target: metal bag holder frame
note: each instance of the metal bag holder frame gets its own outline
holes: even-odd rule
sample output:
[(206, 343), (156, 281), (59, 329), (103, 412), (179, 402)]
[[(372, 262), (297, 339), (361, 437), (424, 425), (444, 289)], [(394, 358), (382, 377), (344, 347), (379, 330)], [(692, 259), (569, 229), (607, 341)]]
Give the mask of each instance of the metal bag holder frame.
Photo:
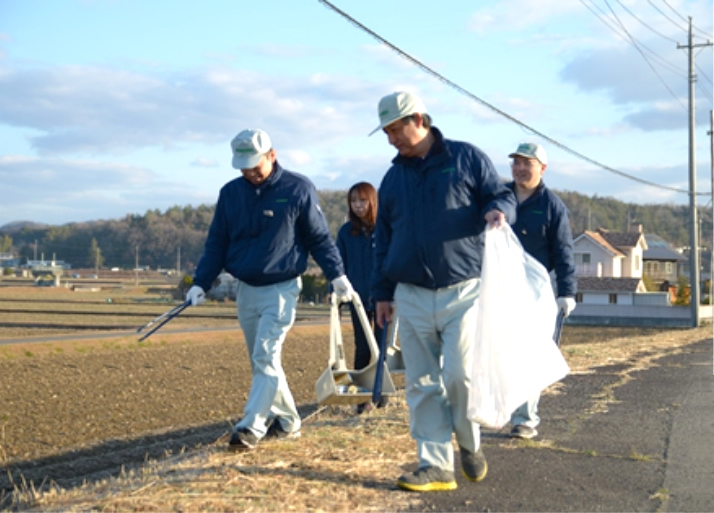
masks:
[(388, 368), (392, 374), (404, 374), (405, 369), (401, 347), (397, 342), (398, 322), (396, 314), (393, 314), (393, 319), (388, 328), (388, 337), (389, 343), (386, 350), (386, 360)]
[[(361, 404), (371, 402), (379, 363), (379, 349), (361, 300), (355, 292), (352, 303), (357, 313), (363, 328), (371, 354), (368, 365), (364, 369), (355, 370), (347, 368), (339, 316), (339, 306), (335, 293), (330, 293), (330, 352), (328, 366), (316, 383), (316, 390), (317, 400), (320, 405), (338, 405)], [(381, 395), (387, 397), (394, 395), (396, 391), (386, 361), (382, 362), (382, 386)]]

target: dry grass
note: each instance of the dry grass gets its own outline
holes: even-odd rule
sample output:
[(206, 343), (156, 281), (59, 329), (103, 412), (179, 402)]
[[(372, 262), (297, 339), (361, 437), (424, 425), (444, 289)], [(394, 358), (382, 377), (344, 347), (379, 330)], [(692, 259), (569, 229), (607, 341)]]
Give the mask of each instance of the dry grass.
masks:
[(316, 511), (346, 512), (395, 510), (407, 508), (418, 499), (412, 494), (394, 491), (394, 474), (413, 462), (413, 443), (408, 433), (407, 410), (403, 397), (397, 397), (389, 408), (370, 411), (367, 415), (355, 416), (349, 407), (328, 407), (305, 419), (302, 438), (298, 439), (266, 442), (261, 450), (247, 453), (232, 453), (225, 450), (227, 433), (213, 444), (194, 451), (148, 462), (143, 467), (126, 472), (122, 476), (65, 490), (55, 486), (41, 492), (19, 485), (14, 506), (21, 510), (64, 511)]
[[(375, 410), (357, 417), (349, 407), (324, 407), (303, 420), (303, 436), (298, 440), (267, 442), (260, 450), (250, 453), (230, 453), (225, 450), (227, 433), (212, 444), (190, 451), (147, 462), (142, 467), (126, 471), (121, 476), (88, 483), (76, 488), (64, 489), (49, 483), (40, 490), (17, 483), (10, 508), (21, 510), (44, 511), (225, 511), (265, 512), (280, 511), (386, 511), (404, 510), (419, 503), (419, 496), (395, 490), (394, 478), (414, 465), (414, 443), (408, 432), (408, 411), (401, 389), (388, 408)], [(689, 344), (711, 337), (711, 326), (697, 329), (650, 332), (640, 336), (583, 342), (574, 345), (564, 344), (563, 351), (573, 373), (595, 372), (598, 366), (627, 362), (630, 370), (650, 366), (653, 359), (685, 350)], [(165, 335), (157, 342), (163, 344), (180, 343), (181, 335)], [(36, 348), (38, 353), (50, 355), (57, 349), (52, 344)], [(22, 357), (21, 349), (7, 349), (6, 358)], [(87, 347), (101, 347), (101, 341), (87, 342)], [(557, 393), (557, 383), (546, 392)]]

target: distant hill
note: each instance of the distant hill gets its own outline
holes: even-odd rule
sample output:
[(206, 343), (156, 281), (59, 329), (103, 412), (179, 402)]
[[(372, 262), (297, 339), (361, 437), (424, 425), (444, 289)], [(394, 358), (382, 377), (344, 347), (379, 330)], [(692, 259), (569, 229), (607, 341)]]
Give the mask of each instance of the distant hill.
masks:
[[(191, 273), (200, 258), (208, 229), (214, 213), (214, 205), (174, 206), (161, 213), (158, 209), (148, 211), (143, 215), (132, 214), (116, 220), (106, 220), (51, 226), (25, 221), (12, 222), (0, 227), (0, 242), (11, 237), (12, 251), (23, 259), (54, 258), (68, 262), (75, 268), (94, 268), (98, 259), (104, 266), (133, 269), (134, 265), (174, 269), (178, 267)], [(627, 231), (632, 224), (641, 224), (644, 232), (658, 235), (676, 247), (689, 246), (689, 210), (686, 206), (670, 204), (656, 204), (644, 205), (625, 203), (609, 197), (588, 196), (572, 191), (556, 191), (569, 209), (572, 230), (575, 237), (587, 229), (605, 228), (614, 231)], [(346, 191), (326, 190), (317, 192), (333, 237), (347, 218)], [(712, 243), (712, 222), (711, 209), (700, 208), (702, 261), (709, 262)]]
[(1, 226), (0, 227), (0, 234), (5, 234), (10, 235), (14, 233), (19, 232), (26, 228), (31, 230), (47, 228), (49, 225), (34, 222), (30, 221), (14, 221)]

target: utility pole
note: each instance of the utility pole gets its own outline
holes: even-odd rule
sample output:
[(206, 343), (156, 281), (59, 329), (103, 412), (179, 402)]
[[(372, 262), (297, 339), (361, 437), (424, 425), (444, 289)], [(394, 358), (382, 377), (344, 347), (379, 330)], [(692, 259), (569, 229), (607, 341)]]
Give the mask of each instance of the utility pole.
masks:
[(138, 287), (138, 268), (139, 262), (138, 258), (139, 246), (137, 243), (135, 251), (135, 286)]
[[(709, 166), (711, 169), (711, 179), (712, 197), (710, 201), (712, 202), (712, 221), (714, 224), (714, 110), (709, 110), (709, 130), (707, 134), (709, 137), (709, 149), (711, 153), (709, 156)], [(714, 271), (714, 234), (712, 234), (712, 247), (709, 248), (709, 254), (710, 258), (709, 263), (709, 304), (712, 305), (712, 298), (714, 298)]]
[(176, 272), (179, 277), (181, 276), (181, 247), (179, 246), (178, 248), (177, 257)]
[(689, 77), (689, 184), (690, 206), (690, 288), (691, 292), (690, 299), (692, 327), (698, 327), (700, 323), (700, 280), (698, 230), (696, 191), (696, 168), (695, 145), (695, 84), (696, 80), (695, 69), (695, 58), (694, 49), (698, 47), (711, 46), (711, 40), (701, 44), (693, 44), (692, 19), (689, 16), (688, 45), (677, 45), (678, 49), (688, 49)]

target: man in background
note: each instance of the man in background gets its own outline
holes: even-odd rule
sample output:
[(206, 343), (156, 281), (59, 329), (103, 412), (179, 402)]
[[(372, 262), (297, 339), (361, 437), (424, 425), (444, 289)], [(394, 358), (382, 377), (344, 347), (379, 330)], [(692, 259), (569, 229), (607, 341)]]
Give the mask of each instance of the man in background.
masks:
[[(547, 154), (540, 144), (526, 142), (519, 145), (515, 152), (508, 156), (513, 159), (511, 166), (513, 181), (507, 185), (515, 194), (518, 202), (516, 220), (511, 227), (525, 250), (545, 267), (550, 272), (555, 272), (557, 288), (557, 301), (559, 309), (566, 318), (576, 306), (575, 297), (577, 286), (573, 253), (573, 243), (567, 208), (559, 197), (544, 185), (542, 177), (547, 167)], [(540, 422), (538, 411), (539, 393), (519, 407), (511, 417), (512, 428), (511, 437), (530, 439), (538, 435), (536, 428)]]

